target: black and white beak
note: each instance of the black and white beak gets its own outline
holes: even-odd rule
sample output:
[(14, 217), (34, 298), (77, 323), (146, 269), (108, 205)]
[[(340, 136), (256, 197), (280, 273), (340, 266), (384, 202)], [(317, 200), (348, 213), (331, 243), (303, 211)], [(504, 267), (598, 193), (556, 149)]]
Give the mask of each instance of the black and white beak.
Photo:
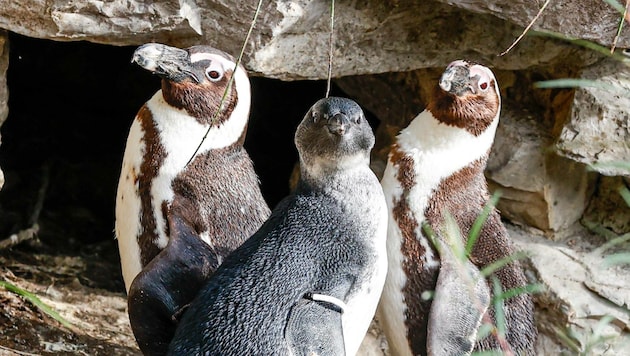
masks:
[(464, 61), (459, 60), (450, 63), (442, 75), (439, 81), (439, 85), (441, 89), (454, 95), (461, 96), (468, 92), (474, 92), (475, 88), (471, 86), (470, 79), (470, 64)]
[(348, 131), (350, 124), (351, 126), (351, 121), (346, 114), (339, 112), (328, 119), (326, 125), (330, 133), (338, 136), (342, 136)]
[(179, 82), (189, 79), (199, 82), (199, 78), (195, 75), (191, 66), (190, 57), (189, 53), (185, 50), (157, 43), (148, 43), (137, 48), (132, 57), (132, 63), (134, 62), (145, 69), (167, 80)]

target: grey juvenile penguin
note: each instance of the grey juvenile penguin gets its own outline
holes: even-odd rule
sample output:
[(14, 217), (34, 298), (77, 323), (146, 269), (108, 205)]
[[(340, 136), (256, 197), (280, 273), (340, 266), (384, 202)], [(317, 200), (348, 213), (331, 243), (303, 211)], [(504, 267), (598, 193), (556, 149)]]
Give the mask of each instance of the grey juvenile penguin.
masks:
[[(208, 46), (194, 46), (184, 50), (152, 42), (135, 50), (132, 61), (162, 78), (162, 87), (139, 111), (130, 129), (123, 160), (116, 202), (116, 230), (123, 274), (127, 290), (131, 325), (141, 350), (146, 354), (164, 354), (179, 314), (196, 294), (197, 290), (227, 255), (257, 230), (269, 215), (270, 211), (259, 189), (259, 182), (251, 161), (243, 146), (250, 108), (250, 84), (246, 71), (240, 66), (235, 69), (235, 60), (226, 53)], [(220, 103), (231, 77), (233, 81), (221, 108)], [(208, 131), (203, 145), (194, 153)]]
[[(449, 64), (435, 88), (426, 108), (400, 133), (391, 149), (387, 166), (381, 181), (389, 209), (389, 220), (387, 244), (389, 263), (388, 275), (379, 307), (379, 317), (393, 355), (464, 355), (476, 350), (503, 350), (493, 335), (476, 342), (477, 331), (483, 317), (494, 319), (494, 309), (488, 309), (490, 289), (485, 279), (477, 279), (480, 269), (515, 252), (498, 212), (493, 209), (484, 225), (467, 262), (460, 266), (448, 247), (449, 242), (442, 233), (445, 226), (445, 213), (451, 214), (461, 231), (461, 236), (467, 237), (473, 223), (489, 199), (484, 172), (500, 114), (500, 95), (496, 79), (489, 68), (459, 59)], [(506, 341), (516, 354), (533, 355), (537, 332), (534, 322), (532, 299), (527, 293), (505, 300), (504, 308), (507, 330)], [(514, 261), (494, 273), (504, 290), (526, 286), (527, 281), (518, 261)], [(422, 223), (427, 223), (437, 235), (438, 250), (422, 231)], [(433, 301), (422, 298), (424, 291), (435, 291)]]
[(320, 100), (312, 106), (297, 129), (295, 139), (301, 163), (301, 177), (294, 192), (279, 203), (261, 229), (225, 260), (184, 314), (169, 350), (170, 355), (345, 355), (354, 355), (366, 333), (376, 308), (386, 273), (385, 235), (387, 218), (385, 200), (378, 180), (369, 167), (370, 152), (375, 140), (372, 130), (359, 106), (349, 99), (334, 97)]

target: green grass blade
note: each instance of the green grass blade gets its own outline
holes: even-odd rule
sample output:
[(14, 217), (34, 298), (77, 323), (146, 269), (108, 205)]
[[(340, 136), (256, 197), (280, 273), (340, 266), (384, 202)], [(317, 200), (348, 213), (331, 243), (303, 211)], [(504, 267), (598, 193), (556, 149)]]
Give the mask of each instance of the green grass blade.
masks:
[(588, 87), (597, 88), (609, 91), (619, 91), (618, 88), (608, 83), (588, 79), (574, 78), (564, 78), (562, 79), (557, 79), (553, 80), (541, 81), (534, 83), (534, 87), (539, 89), (562, 88), (581, 88)]
[(494, 297), (503, 299), (501, 300), (506, 300), (518, 295), (523, 294), (532, 294), (539, 293), (544, 291), (544, 285), (536, 283), (534, 284), (529, 284), (525, 286), (521, 287), (513, 288), (505, 291), (500, 295)]
[(625, 7), (615, 0), (602, 0), (607, 3), (612, 7), (623, 15), (625, 12)]
[(65, 319), (59, 314), (54, 310), (43, 302), (34, 294), (20, 288), (8, 282), (4, 281), (0, 281), (0, 286), (5, 288), (5, 289), (18, 295), (22, 297), (35, 306), (40, 310), (59, 322), (60, 323), (67, 328), (72, 329), (73, 325)]
[(522, 251), (519, 251), (511, 255), (504, 257), (484, 267), (480, 272), (484, 277), (487, 277), (498, 270), (512, 262), (527, 257), (526, 253)]
[(630, 206), (630, 191), (627, 187), (623, 186), (622, 185), (619, 189), (619, 193), (622, 197), (628, 206)]
[(591, 164), (586, 167), (590, 171), (595, 171), (599, 168), (600, 169), (619, 169), (627, 171), (630, 175), (630, 162), (620, 161), (611, 161), (607, 162), (600, 162)]
[(622, 244), (628, 241), (630, 241), (630, 233), (628, 233), (621, 236), (614, 238), (611, 240), (605, 243), (599, 247), (595, 250), (593, 251), (600, 253), (609, 249), (610, 248), (620, 244)]
[(587, 40), (579, 39), (570, 37), (561, 33), (551, 31), (541, 30), (534, 31), (530, 31), (528, 35), (543, 37), (548, 37), (561, 40), (583, 47), (593, 50), (602, 54), (608, 57), (611, 57), (621, 61), (626, 61), (629, 59), (623, 55), (616, 52), (611, 53), (609, 48)]
[(622, 264), (630, 264), (630, 252), (625, 252), (627, 253), (620, 253), (612, 254), (606, 257), (604, 260), (603, 264), (602, 264), (604, 268), (606, 268)]
[[(493, 303), (494, 304), (495, 320), (497, 332), (500, 338), (504, 338), (506, 334), (506, 323), (504, 307), (504, 299), (495, 297)], [(499, 296), (503, 294), (501, 285), (497, 277), (492, 277), (493, 294), (496, 296)]]
[(489, 351), (484, 351), (474, 352), (470, 355), (472, 356), (502, 356), (505, 354), (501, 351), (487, 350)]
[(476, 340), (481, 340), (485, 338), (491, 334), (494, 331), (495, 327), (490, 323), (483, 323), (479, 328), (476, 336)]
[(470, 255), (475, 244), (479, 236), (481, 230), (490, 213), (494, 208), (500, 199), (501, 193), (498, 189), (492, 196), (485, 206), (480, 215), (476, 219), (470, 230), (466, 246), (466, 251), (467, 255)]

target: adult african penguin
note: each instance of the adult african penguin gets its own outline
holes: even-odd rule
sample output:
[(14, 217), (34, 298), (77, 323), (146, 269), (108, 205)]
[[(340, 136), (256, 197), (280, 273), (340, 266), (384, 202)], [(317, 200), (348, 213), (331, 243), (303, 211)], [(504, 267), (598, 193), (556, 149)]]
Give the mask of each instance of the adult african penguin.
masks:
[[(387, 278), (378, 311), (379, 318), (393, 355), (464, 355), (476, 350), (506, 350), (493, 335), (476, 341), (477, 330), (482, 321), (494, 319), (494, 309), (490, 308), (491, 288), (486, 280), (475, 280), (482, 268), (515, 252), (498, 212), (493, 209), (485, 223), (467, 261), (459, 264), (449, 247), (450, 243), (445, 234), (445, 214), (451, 214), (461, 231), (461, 236), (466, 239), (473, 223), (489, 200), (484, 171), (499, 119), (501, 100), (497, 82), (492, 71), (481, 65), (457, 59), (448, 65), (435, 88), (425, 110), (400, 132), (391, 148), (385, 172), (381, 181), (389, 211), (387, 246), (389, 265)], [(533, 355), (537, 332), (534, 322), (533, 303), (529, 295), (521, 294), (503, 301), (507, 332), (504, 339), (515, 354)], [(518, 261), (513, 261), (493, 274), (498, 277), (503, 291), (525, 286), (527, 281)], [(422, 227), (426, 223), (435, 232), (438, 249), (430, 242)], [(434, 291), (433, 300), (422, 297), (426, 291)]]
[(387, 216), (383, 193), (378, 180), (369, 167), (370, 152), (375, 140), (371, 128), (358, 104), (346, 98), (333, 97), (319, 100), (311, 107), (296, 130), (295, 141), (300, 159), (301, 177), (294, 192), (279, 203), (261, 229), (230, 255), (214, 274), (184, 314), (169, 349), (170, 355), (355, 355), (367, 331), (377, 306), (387, 269), (385, 245)]
[[(123, 160), (116, 201), (116, 231), (123, 275), (128, 295), (129, 312), (132, 328), (142, 351), (146, 354), (164, 353), (172, 335), (179, 314), (196, 294), (197, 290), (228, 254), (256, 231), (271, 213), (262, 195), (252, 161), (243, 147), (250, 108), (250, 83), (246, 72), (230, 55), (208, 46), (197, 46), (181, 49), (155, 43), (140, 46), (133, 55), (132, 62), (161, 77), (161, 88), (139, 111), (130, 129)], [(223, 105), (221, 101), (229, 84)]]

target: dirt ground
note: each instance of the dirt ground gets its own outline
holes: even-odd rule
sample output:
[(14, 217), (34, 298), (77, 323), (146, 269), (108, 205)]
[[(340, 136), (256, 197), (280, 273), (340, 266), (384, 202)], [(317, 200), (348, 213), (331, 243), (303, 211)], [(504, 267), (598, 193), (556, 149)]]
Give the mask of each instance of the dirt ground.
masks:
[(126, 310), (126, 301), (119, 267), (117, 263), (117, 249), (113, 240), (87, 246), (78, 253), (48, 252), (38, 244), (31, 242), (0, 252), (0, 279), (33, 293), (73, 325), (70, 330), (20, 296), (0, 287), (0, 355), (141, 355), (132, 334)]

